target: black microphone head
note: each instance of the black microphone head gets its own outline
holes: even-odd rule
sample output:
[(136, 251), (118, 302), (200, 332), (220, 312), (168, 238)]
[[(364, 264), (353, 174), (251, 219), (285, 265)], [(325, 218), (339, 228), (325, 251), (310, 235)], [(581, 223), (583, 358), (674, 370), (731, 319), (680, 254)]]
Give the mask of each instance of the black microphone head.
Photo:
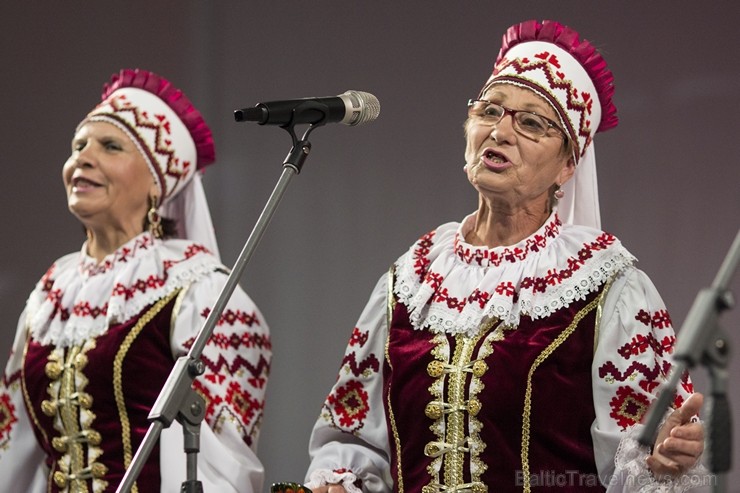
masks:
[(360, 91), (349, 90), (339, 96), (345, 102), (345, 116), (340, 122), (349, 125), (358, 125), (375, 120), (379, 116), (380, 110), (380, 104), (377, 97), (369, 93)]

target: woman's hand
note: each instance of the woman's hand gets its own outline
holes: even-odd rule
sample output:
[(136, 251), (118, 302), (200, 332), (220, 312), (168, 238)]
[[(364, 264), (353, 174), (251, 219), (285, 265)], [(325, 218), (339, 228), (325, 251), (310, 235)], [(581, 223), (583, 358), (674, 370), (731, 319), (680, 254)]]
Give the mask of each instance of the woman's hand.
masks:
[(346, 491), (342, 485), (336, 484), (329, 484), (331, 485), (326, 485), (310, 489), (314, 493), (346, 493)]
[(692, 422), (692, 417), (696, 415), (702, 407), (703, 395), (699, 393), (695, 393), (688, 398), (681, 407), (672, 413), (659, 431), (653, 450), (652, 455), (647, 458), (647, 464), (656, 479), (660, 480), (678, 476), (694, 466), (704, 450), (704, 433), (703, 424), (696, 422)]

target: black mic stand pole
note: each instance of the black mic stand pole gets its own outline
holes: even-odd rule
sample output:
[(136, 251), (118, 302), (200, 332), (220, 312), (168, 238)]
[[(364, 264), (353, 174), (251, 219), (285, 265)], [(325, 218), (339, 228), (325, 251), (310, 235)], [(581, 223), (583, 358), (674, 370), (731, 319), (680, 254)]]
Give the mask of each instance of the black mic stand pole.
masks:
[[(182, 483), (181, 493), (199, 493), (203, 491), (202, 484), (197, 478), (197, 458), (200, 440), (200, 424), (205, 416), (206, 406), (204, 398), (191, 387), (194, 379), (203, 373), (205, 369), (200, 357), (204, 348), (239, 281), (241, 275), (252, 256), (267, 227), (293, 176), (299, 174), (311, 148), (308, 136), (312, 130), (325, 123), (325, 118), (311, 124), (299, 141), (295, 134), (293, 121), (282, 126), (291, 136), (293, 145), (283, 164), (283, 171), (261, 214), (239, 256), (219, 296), (186, 356), (178, 358), (148, 416), (151, 423), (116, 492), (126, 493), (130, 491), (158, 440), (162, 430), (169, 427), (174, 419), (182, 424), (187, 467), (187, 479)], [(308, 100), (295, 108), (293, 120), (301, 111), (323, 110), (323, 106)]]
[(731, 417), (727, 395), (727, 371), (730, 354), (730, 343), (718, 322), (719, 313), (735, 306), (732, 294), (728, 288), (740, 259), (740, 231), (738, 231), (732, 245), (719, 270), (710, 288), (700, 290), (679, 333), (674, 355), (675, 362), (670, 378), (662, 384), (658, 397), (649, 410), (645, 419), (645, 426), (638, 440), (642, 445), (653, 447), (657, 433), (657, 429), (674, 397), (676, 388), (685, 371), (699, 363), (707, 367), (710, 378), (710, 396), (705, 403), (707, 430), (706, 438), (709, 470), (715, 474), (713, 491), (722, 492), (726, 491), (726, 478), (724, 474), (731, 469), (731, 448), (732, 444)]

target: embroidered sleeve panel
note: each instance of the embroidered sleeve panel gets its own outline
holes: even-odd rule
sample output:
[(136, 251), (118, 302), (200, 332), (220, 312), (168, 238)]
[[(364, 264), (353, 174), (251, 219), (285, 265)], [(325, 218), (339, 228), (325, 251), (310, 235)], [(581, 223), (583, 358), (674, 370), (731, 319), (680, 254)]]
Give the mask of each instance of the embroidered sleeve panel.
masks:
[[(205, 398), (207, 404), (206, 421), (217, 435), (233, 429), (250, 448), (256, 446), (265, 405), (265, 392), (270, 366), (272, 350), (269, 328), (259, 309), (243, 290), (238, 286), (219, 318), (201, 356), (206, 371), (194, 382), (195, 389)], [(214, 271), (210, 274), (191, 284), (177, 306), (178, 310), (173, 322), (172, 350), (175, 358), (187, 353), (204, 323), (226, 280), (226, 274)]]
[(389, 438), (383, 396), (384, 357), (387, 332), (388, 298), (388, 275), (383, 275), (377, 283), (364, 309), (350, 335), (337, 378), (324, 403), (311, 435), (309, 450), (311, 456), (308, 477), (316, 479), (334, 475), (333, 470), (352, 471), (352, 481), (359, 477), (364, 492), (388, 491), (391, 486), (389, 458), (391, 454), (392, 439)]
[[(615, 279), (604, 301), (599, 334), (599, 341), (595, 352), (592, 377), (596, 407), (596, 422), (594, 426), (594, 437), (597, 454), (597, 461), (607, 473), (613, 469), (613, 458), (623, 434), (641, 421), (672, 368), (672, 356), (676, 339), (670, 316), (657, 290), (645, 273), (632, 267)], [(693, 385), (687, 372), (682, 378), (674, 399), (673, 407), (679, 407), (693, 392)]]

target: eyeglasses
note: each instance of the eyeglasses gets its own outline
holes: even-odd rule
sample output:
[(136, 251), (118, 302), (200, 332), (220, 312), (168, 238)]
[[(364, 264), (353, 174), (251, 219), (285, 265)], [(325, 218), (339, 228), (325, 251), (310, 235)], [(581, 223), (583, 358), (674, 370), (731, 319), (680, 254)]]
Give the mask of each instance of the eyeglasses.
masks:
[(468, 116), (476, 122), (485, 125), (494, 125), (498, 123), (509, 113), (512, 117), (514, 128), (520, 133), (528, 137), (536, 140), (547, 135), (550, 128), (558, 130), (567, 141), (567, 136), (563, 130), (553, 120), (530, 111), (509, 109), (499, 104), (484, 100), (476, 100), (472, 99), (468, 101)]

